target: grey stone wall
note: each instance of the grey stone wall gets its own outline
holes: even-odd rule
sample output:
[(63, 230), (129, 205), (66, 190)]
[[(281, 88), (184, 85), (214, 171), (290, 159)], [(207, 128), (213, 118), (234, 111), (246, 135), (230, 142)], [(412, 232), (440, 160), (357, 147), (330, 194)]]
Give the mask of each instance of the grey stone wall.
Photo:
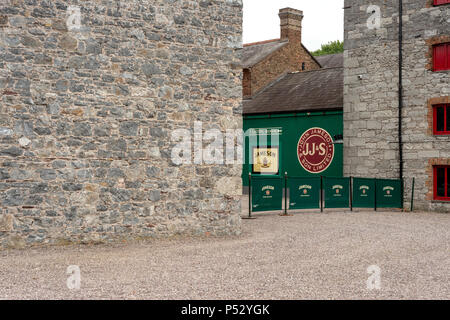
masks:
[[(344, 113), (344, 171), (346, 175), (388, 178), (399, 178), (398, 143), (398, 0), (345, 0), (345, 46)], [(431, 182), (430, 161), (437, 158), (447, 162), (450, 157), (450, 137), (436, 137), (429, 133), (429, 120), (428, 99), (450, 95), (450, 72), (432, 72), (429, 68), (429, 39), (450, 36), (450, 5), (433, 7), (428, 0), (404, 0), (404, 34), (404, 64), (403, 68), (404, 86), (403, 133), (404, 145), (404, 174), (407, 186), (405, 204), (409, 209), (411, 193), (411, 178), (416, 177), (416, 188), (415, 205), (416, 209), (450, 212), (450, 203), (432, 201), (430, 194)], [(367, 21), (371, 15), (367, 11), (368, 5), (378, 5), (382, 11), (381, 28), (372, 30), (367, 27)]]
[[(241, 127), (241, 100), (242, 96), (240, 60), (235, 50), (241, 46), (242, 0), (131, 0), (123, 1), (101, 0), (80, 1), (26, 0), (0, 0), (0, 247), (52, 243), (103, 241), (133, 238), (161, 237), (180, 234), (197, 235), (208, 233), (217, 235), (238, 234), (240, 230), (241, 165), (175, 165), (171, 160), (171, 131), (178, 128), (192, 129), (194, 121), (202, 121), (204, 129), (213, 127), (222, 130)], [(81, 15), (81, 28), (72, 30), (67, 24), (69, 6), (79, 6)]]

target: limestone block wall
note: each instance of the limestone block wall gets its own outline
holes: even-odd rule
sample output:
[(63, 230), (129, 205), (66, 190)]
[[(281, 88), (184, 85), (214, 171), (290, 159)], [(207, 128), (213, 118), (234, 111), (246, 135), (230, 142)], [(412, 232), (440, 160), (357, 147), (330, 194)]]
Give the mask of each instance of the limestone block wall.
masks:
[[(344, 171), (346, 175), (388, 178), (399, 178), (398, 125), (398, 0), (345, 0), (345, 41), (344, 118)], [(450, 72), (433, 72), (431, 68), (432, 59), (431, 52), (433, 44), (450, 41), (449, 35), (450, 25), (450, 5), (434, 6), (427, 0), (403, 0), (403, 60), (404, 107), (403, 111), (404, 173), (407, 188), (405, 205), (409, 208), (411, 192), (411, 178), (416, 177), (415, 205), (416, 209), (450, 212), (450, 203), (434, 201), (432, 194), (432, 165), (450, 163), (450, 136), (433, 136), (431, 129), (429, 99), (444, 99), (450, 95)], [(373, 9), (368, 10), (371, 5), (379, 6), (381, 16), (379, 28), (368, 28), (368, 20), (373, 14)]]
[(242, 97), (240, 59), (236, 52), (241, 46), (242, 0), (132, 0), (124, 1), (102, 0), (79, 1), (27, 0), (1, 0), (0, 5), (0, 247), (66, 242), (101, 241), (145, 237), (159, 237), (180, 234), (239, 234), (240, 228), (241, 165), (174, 164), (171, 158), (172, 142), (171, 131), (180, 128), (192, 130), (194, 121), (201, 121), (204, 129), (215, 128), (222, 130), (241, 127), (241, 101)]

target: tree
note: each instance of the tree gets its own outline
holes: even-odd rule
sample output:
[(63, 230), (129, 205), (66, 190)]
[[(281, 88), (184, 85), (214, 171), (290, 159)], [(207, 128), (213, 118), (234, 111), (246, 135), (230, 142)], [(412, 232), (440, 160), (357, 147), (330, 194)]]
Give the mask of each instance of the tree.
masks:
[(339, 40), (335, 40), (337, 41), (332, 41), (326, 44), (321, 45), (321, 49), (317, 50), (313, 52), (312, 53), (313, 56), (320, 56), (324, 55), (340, 53), (344, 52), (344, 42), (343, 42)]

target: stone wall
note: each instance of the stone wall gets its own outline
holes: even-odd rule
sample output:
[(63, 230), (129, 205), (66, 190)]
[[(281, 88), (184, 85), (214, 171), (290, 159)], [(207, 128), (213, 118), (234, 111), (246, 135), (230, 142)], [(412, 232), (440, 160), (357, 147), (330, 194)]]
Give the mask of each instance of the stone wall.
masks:
[[(52, 243), (103, 241), (133, 238), (161, 237), (181, 234), (194, 235), (211, 234), (220, 235), (239, 234), (240, 228), (241, 165), (175, 165), (171, 160), (171, 131), (178, 128), (192, 129), (194, 121), (202, 121), (204, 129), (241, 128), (241, 101), (242, 97), (240, 59), (236, 50), (241, 47), (242, 0), (132, 0), (124, 1), (102, 0), (79, 1), (27, 0), (0, 0), (0, 247)], [(81, 24), (77, 25), (77, 6), (79, 10)]]
[[(346, 175), (391, 178), (399, 178), (398, 118), (398, 0), (345, 0), (345, 54), (344, 105), (344, 171)], [(403, 64), (404, 104), (403, 116), (404, 164), (404, 176), (406, 180), (406, 205), (408, 209), (410, 204), (412, 178), (416, 177), (415, 208), (420, 209), (450, 212), (450, 203), (434, 201), (430, 196), (432, 176), (429, 167), (432, 160), (440, 159), (446, 163), (450, 157), (450, 136), (434, 137), (429, 129), (429, 100), (435, 98), (439, 99), (449, 96), (450, 88), (450, 72), (433, 72), (430, 68), (430, 46), (448, 37), (450, 28), (450, 5), (433, 7), (428, 0), (404, 1)], [(377, 5), (381, 10), (381, 28), (368, 29), (367, 21), (373, 12), (367, 13), (369, 5)]]

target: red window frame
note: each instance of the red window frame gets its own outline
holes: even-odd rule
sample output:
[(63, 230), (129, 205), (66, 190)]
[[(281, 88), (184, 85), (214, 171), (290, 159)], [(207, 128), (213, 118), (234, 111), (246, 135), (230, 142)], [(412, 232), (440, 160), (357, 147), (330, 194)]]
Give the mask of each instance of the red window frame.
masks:
[[(446, 125), (449, 123), (448, 118), (450, 118), (450, 104), (440, 104), (438, 105), (433, 105), (433, 134), (436, 135), (450, 135), (450, 128)], [(438, 108), (444, 108), (444, 120), (443, 118), (444, 124), (444, 130), (442, 131), (438, 131), (437, 125), (438, 121), (437, 122), (438, 112)]]
[(449, 4), (450, 2), (450, 0), (434, 0), (434, 5), (436, 6), (445, 4)]
[(450, 43), (441, 43), (443, 44), (438, 44), (433, 46), (433, 71), (439, 71), (450, 70)]
[[(449, 179), (448, 181), (448, 176), (450, 176), (450, 166), (435, 166), (433, 167), (434, 185), (434, 199), (437, 200), (446, 201), (450, 201), (450, 194), (448, 186)], [(437, 195), (437, 170), (444, 168), (445, 170), (445, 180), (444, 185), (445, 191), (445, 195), (444, 197), (440, 196)]]

